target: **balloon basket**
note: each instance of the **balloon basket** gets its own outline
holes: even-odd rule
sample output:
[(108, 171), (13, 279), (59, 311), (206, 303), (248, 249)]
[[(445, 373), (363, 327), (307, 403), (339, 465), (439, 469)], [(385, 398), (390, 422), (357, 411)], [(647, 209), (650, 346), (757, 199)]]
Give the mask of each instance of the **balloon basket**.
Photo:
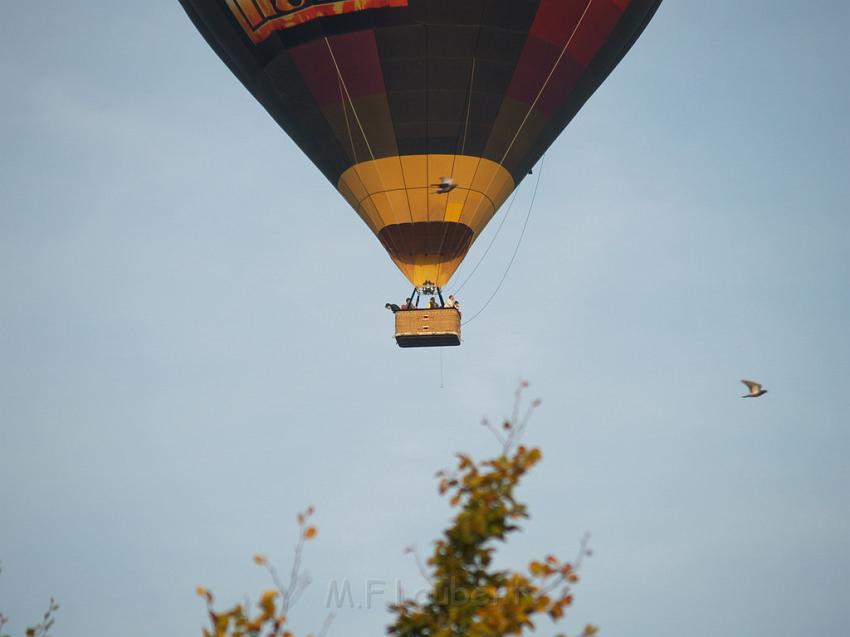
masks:
[(426, 347), (459, 346), (461, 342), (461, 329), (460, 312), (454, 308), (401, 310), (395, 313), (395, 338), (398, 345), (403, 348), (416, 347)]

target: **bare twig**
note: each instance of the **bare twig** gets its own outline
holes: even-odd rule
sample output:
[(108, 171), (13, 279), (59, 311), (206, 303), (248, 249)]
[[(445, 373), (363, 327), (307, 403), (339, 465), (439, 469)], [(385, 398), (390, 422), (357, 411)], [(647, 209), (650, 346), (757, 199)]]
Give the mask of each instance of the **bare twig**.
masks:
[(293, 560), (288, 584), (284, 585), (275, 567), (263, 556), (255, 557), (255, 561), (265, 567), (269, 573), (275, 586), (281, 595), (281, 614), (287, 614), (297, 601), (310, 582), (309, 577), (300, 573), (304, 544), (308, 537), (308, 531), (313, 529), (307, 525), (307, 521), (314, 511), (310, 506), (307, 511), (298, 515), (299, 531), (299, 538), (294, 550)]
[(335, 617), (334, 613), (329, 613), (324, 622), (317, 636), (318, 637), (326, 637), (326, 636)]
[(295, 549), (292, 567), (290, 574), (290, 578), (289, 585), (283, 594), (282, 607), (282, 611), (284, 614), (288, 612), (299, 582), (300, 576), (299, 574), (304, 542), (303, 523), (301, 524), (302, 531)]
[(483, 419), (481, 424), (487, 428), (496, 438), (497, 440), (502, 446), (504, 448), (506, 444), (505, 440), (502, 436), (487, 418)]
[(51, 597), (48, 609), (45, 612), (42, 618), (42, 622), (34, 627), (28, 628), (26, 632), (29, 637), (47, 637), (48, 632), (54, 623), (53, 615), (59, 608), (59, 604)]
[[(497, 439), (501, 442), (503, 455), (508, 455), (521, 441), (533, 411), (537, 407), (541, 404), (540, 400), (536, 399), (531, 402), (527, 408), (524, 414), (520, 417), (524, 389), (528, 388), (530, 384), (526, 381), (521, 381), (515, 393), (515, 399), (511, 417), (503, 421), (503, 427), (507, 433), (505, 437), (500, 436), (496, 434)], [(485, 420), (485, 425), (489, 427), (489, 423)]]
[(433, 579), (426, 569), (424, 564), (422, 561), (417, 549), (414, 545), (410, 545), (412, 546), (407, 547), (404, 552), (412, 554), (418, 569), (422, 577), (429, 583), (433, 583)]
[[(578, 573), (582, 565), (584, 558), (592, 555), (592, 551), (589, 547), (590, 533), (586, 532), (582, 537), (578, 554), (575, 560), (571, 563), (572, 567), (570, 573), (574, 575)], [(564, 594), (572, 590), (568, 578), (567, 574), (562, 574), (541, 591), (546, 595), (563, 584), (564, 588), (563, 590)]]

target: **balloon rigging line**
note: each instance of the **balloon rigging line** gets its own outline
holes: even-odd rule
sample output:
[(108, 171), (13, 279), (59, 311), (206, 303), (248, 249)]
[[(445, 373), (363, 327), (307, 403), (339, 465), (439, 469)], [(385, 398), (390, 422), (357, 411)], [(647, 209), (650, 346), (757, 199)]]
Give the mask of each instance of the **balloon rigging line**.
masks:
[(324, 38), (339, 80), (341, 83), (348, 101), (351, 106), (353, 114), (363, 137), (372, 160), (375, 161), (375, 156), (367, 137), (360, 119), (353, 104), (352, 99), (342, 76), (341, 71), (338, 65), (327, 36), (324, 37)]
[(514, 192), (507, 208), (494, 234), (484, 252), (472, 270), (458, 287), (452, 290), (452, 294), (457, 294), (473, 276), (488, 254), (506, 221), (516, 200), (519, 191), (517, 188)]
[(528, 211), (519, 237), (513, 253), (505, 271), (500, 280), (496, 288), (479, 311), (470, 318), (460, 325), (466, 325), (479, 316), (488, 306), (498, 293), (508, 274), (514, 262), (528, 225), (531, 216), (543, 171), (543, 166), (545, 159), (545, 154), (541, 159), (538, 170), (538, 174)]
[[(593, 0), (588, 0), (586, 6), (564, 46), (532, 103), (527, 111), (516, 132), (498, 164), (499, 167), (502, 167), (508, 155), (519, 136), (527, 121), (559, 65), (562, 59), (588, 12), (592, 4)], [(488, 192), (494, 181), (497, 175), (498, 171), (494, 171), (489, 183), (484, 192)]]
[(587, 13), (593, 1), (589, 0), (582, 14), (547, 77), (528, 110), (518, 129), (503, 156), (499, 164), (502, 165), (524, 126), (547, 86), (568, 48)]
[(349, 91), (343, 77), (327, 36), (324, 36), (324, 40), (328, 49), (332, 61), (339, 81), (342, 86), (351, 109), (370, 155), (383, 192), (387, 192), (387, 189), (370, 143), (369, 142), (361, 121), (358, 115)]
[[(351, 150), (352, 161), (353, 161), (352, 167), (356, 176), (362, 187), (364, 192), (369, 192), (358, 166), (359, 162), (355, 145), (353, 141), (353, 136), (348, 115), (348, 109), (343, 92), (343, 81), (341, 75), (338, 74), (338, 86), (342, 108)], [(358, 207), (357, 211), (360, 215), (363, 200), (357, 200)]]
[[(321, 20), (319, 26), (320, 33), (325, 41), (335, 68), (340, 86), (345, 89), (345, 92), (364, 139), (374, 162), (375, 158), (361, 123), (357, 114), (333, 52), (327, 36), (324, 32), (324, 30)], [(410, 217), (411, 223), (413, 223), (412, 207), (406, 181), (403, 164), (400, 155), (397, 155), (407, 200), (408, 204), (408, 213)], [(349, 135), (352, 145), (352, 153), (356, 162), (357, 160), (350, 129), (347, 112), (341, 90), (341, 95), (340, 95)], [(387, 190), (376, 161), (375, 168), (385, 193)], [(365, 184), (357, 169), (355, 163), (355, 172), (365, 192), (369, 193)], [(362, 200), (359, 200), (357, 213), (360, 214), (360, 209), (362, 206)]]
[[(486, 2), (482, 2), (473, 51), (469, 85), (467, 93), (466, 104), (466, 112), (461, 150), (462, 156), (465, 152), (465, 146), (467, 137), (469, 118), (471, 109), (472, 91), (474, 85), (476, 56), (479, 48), (481, 33), (481, 26), (485, 12)], [(472, 179), (469, 183), (469, 187), (466, 191), (463, 202), (460, 209), (461, 213), (465, 208), (482, 158), (478, 157)], [(439, 251), (441, 254), (448, 234), (448, 224), (446, 224), (443, 231), (443, 236), (440, 244)], [(454, 178), (455, 162), (457, 158), (457, 146), (452, 160), (451, 177)], [(442, 262), (437, 265), (437, 279), (439, 280), (443, 264)], [(444, 222), (446, 219), (448, 208), (449, 198), (447, 195), (446, 200), (446, 206), (444, 210)], [(495, 215), (496, 209), (494, 204), (494, 213)]]
[(464, 125), (464, 129), (461, 147), (461, 155), (465, 154), (465, 147), (468, 131), (468, 126), (471, 107), (472, 90), (474, 82), (476, 59), (473, 55), (471, 69), (470, 82), (468, 91), (466, 115)]
[[(482, 2), (480, 15), (476, 31), (475, 43), (473, 48), (473, 52), (469, 85), (467, 93), (466, 113), (464, 125), (464, 129), (460, 155), (465, 155), (465, 146), (467, 139), (469, 118), (471, 109), (472, 93), (474, 82), (476, 66), (476, 58), (479, 47), (481, 34), (481, 27), (485, 12), (486, 3)], [(454, 162), (452, 168), (452, 178), (454, 175)], [(469, 183), (471, 188), (472, 182)]]
[[(466, 100), (466, 109), (460, 155), (463, 155), (465, 151), (465, 145), (467, 137), (470, 112), (471, 108), (472, 90), (474, 84), (475, 70), (475, 58), (473, 55), (471, 68), (470, 79)], [(452, 164), (450, 173), (450, 177), (454, 178), (455, 164), (458, 156), (457, 146), (452, 158)], [(444, 219), (446, 214), (449, 202), (449, 197), (446, 197), (446, 205), (444, 211)], [(472, 185), (470, 182), (470, 190)]]
[[(359, 163), (351, 129), (348, 114), (348, 109), (343, 92), (344, 85), (341, 75), (338, 74), (338, 86), (340, 94), (340, 99), (342, 106), (346, 128), (351, 148), (354, 172), (358, 179), (364, 191), (368, 193), (368, 189), (360, 173)], [(362, 200), (358, 200), (358, 215), (362, 206)], [(412, 222), (412, 213), (411, 220)]]
[[(498, 166), (502, 167), (509, 153), (533, 110), (546, 88), (583, 21), (593, 1), (589, 0), (585, 8), (551, 69), (536, 96), (525, 115), (511, 141), (499, 162)], [(485, 192), (489, 191), (497, 175), (498, 171), (494, 171), (491, 177)], [(480, 156), (473, 175), (473, 182), (480, 166), (481, 159)], [(537, 183), (539, 184), (539, 174)], [(528, 210), (530, 215), (531, 208)], [(536, 194), (536, 185), (535, 187), (535, 196)], [(467, 204), (465, 200), (464, 206)], [(479, 312), (483, 311), (484, 307)], [(472, 317), (475, 318), (478, 314)], [(490, 300), (486, 303), (489, 304)]]
[[(356, 148), (353, 141), (353, 137), (348, 116), (348, 109), (343, 94), (343, 86), (341, 77), (338, 77), (338, 84), (345, 122), (351, 148), (354, 171), (365, 192), (368, 192), (368, 190), (358, 168), (359, 161), (357, 155)], [(358, 207), (362, 206), (362, 202), (358, 200)]]
[[(474, 83), (476, 58), (473, 54), (470, 76), (470, 80), (466, 100), (466, 110), (460, 154), (465, 154), (465, 146), (467, 137), (469, 118), (471, 109), (472, 91)], [(453, 180), (455, 173), (455, 165), (458, 154), (456, 145), (455, 153), (453, 154), (450, 175)], [(438, 253), (441, 253), (448, 233), (448, 225), (444, 229)], [(465, 207), (469, 194), (472, 189), (472, 182), (469, 183), (461, 210)], [(445, 220), (447, 216), (447, 212), (449, 204), (449, 198), (447, 195), (443, 218)], [(437, 265), (437, 279), (439, 280), (443, 263)]]
[[(338, 86), (343, 109), (344, 118), (351, 148), (354, 165), (359, 163), (357, 156), (356, 149), (353, 141), (353, 137), (348, 116), (348, 108), (343, 93), (343, 87), (341, 79), (338, 76)], [(365, 190), (365, 183), (364, 188)]]

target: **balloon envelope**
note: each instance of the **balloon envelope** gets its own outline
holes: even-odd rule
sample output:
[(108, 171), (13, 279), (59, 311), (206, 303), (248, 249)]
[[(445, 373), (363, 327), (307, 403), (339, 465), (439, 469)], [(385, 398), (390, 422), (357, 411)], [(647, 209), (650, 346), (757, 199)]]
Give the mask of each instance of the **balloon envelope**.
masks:
[(360, 215), (410, 282), (418, 286), (428, 282), (443, 286), (453, 274), (473, 242), (516, 186), (627, 52), (651, 18), (662, 0), (180, 0), (196, 27), (231, 70)]

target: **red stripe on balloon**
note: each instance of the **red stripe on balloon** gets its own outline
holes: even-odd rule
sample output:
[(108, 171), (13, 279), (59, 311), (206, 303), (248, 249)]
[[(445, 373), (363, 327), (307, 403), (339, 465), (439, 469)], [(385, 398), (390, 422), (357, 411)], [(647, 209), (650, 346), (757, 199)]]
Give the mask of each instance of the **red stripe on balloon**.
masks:
[[(372, 95), (385, 93), (385, 87), (374, 31), (360, 31), (328, 37), (328, 42), (323, 38), (297, 46), (290, 50), (290, 54), (296, 67), (319, 105), (323, 106), (341, 101), (339, 81), (334, 59), (351, 99)], [(328, 43), (333, 54), (328, 50)]]
[(623, 10), (615, 0), (594, 0), (590, 6), (582, 22), (569, 45), (568, 52), (582, 64), (588, 65), (599, 50), (609, 37), (622, 15)]
[(538, 38), (557, 46), (558, 52), (562, 49), (579, 20), (586, 6), (586, 0), (541, 0), (535, 19), (530, 30), (530, 38)]
[[(580, 0), (542, 0), (507, 93), (511, 97), (531, 106), (544, 86), (535, 108), (550, 117), (556, 113), (580, 79), (587, 66), (608, 38), (630, 0), (591, 0), (590, 5)], [(558, 63), (558, 58), (569, 40), (569, 45)]]

